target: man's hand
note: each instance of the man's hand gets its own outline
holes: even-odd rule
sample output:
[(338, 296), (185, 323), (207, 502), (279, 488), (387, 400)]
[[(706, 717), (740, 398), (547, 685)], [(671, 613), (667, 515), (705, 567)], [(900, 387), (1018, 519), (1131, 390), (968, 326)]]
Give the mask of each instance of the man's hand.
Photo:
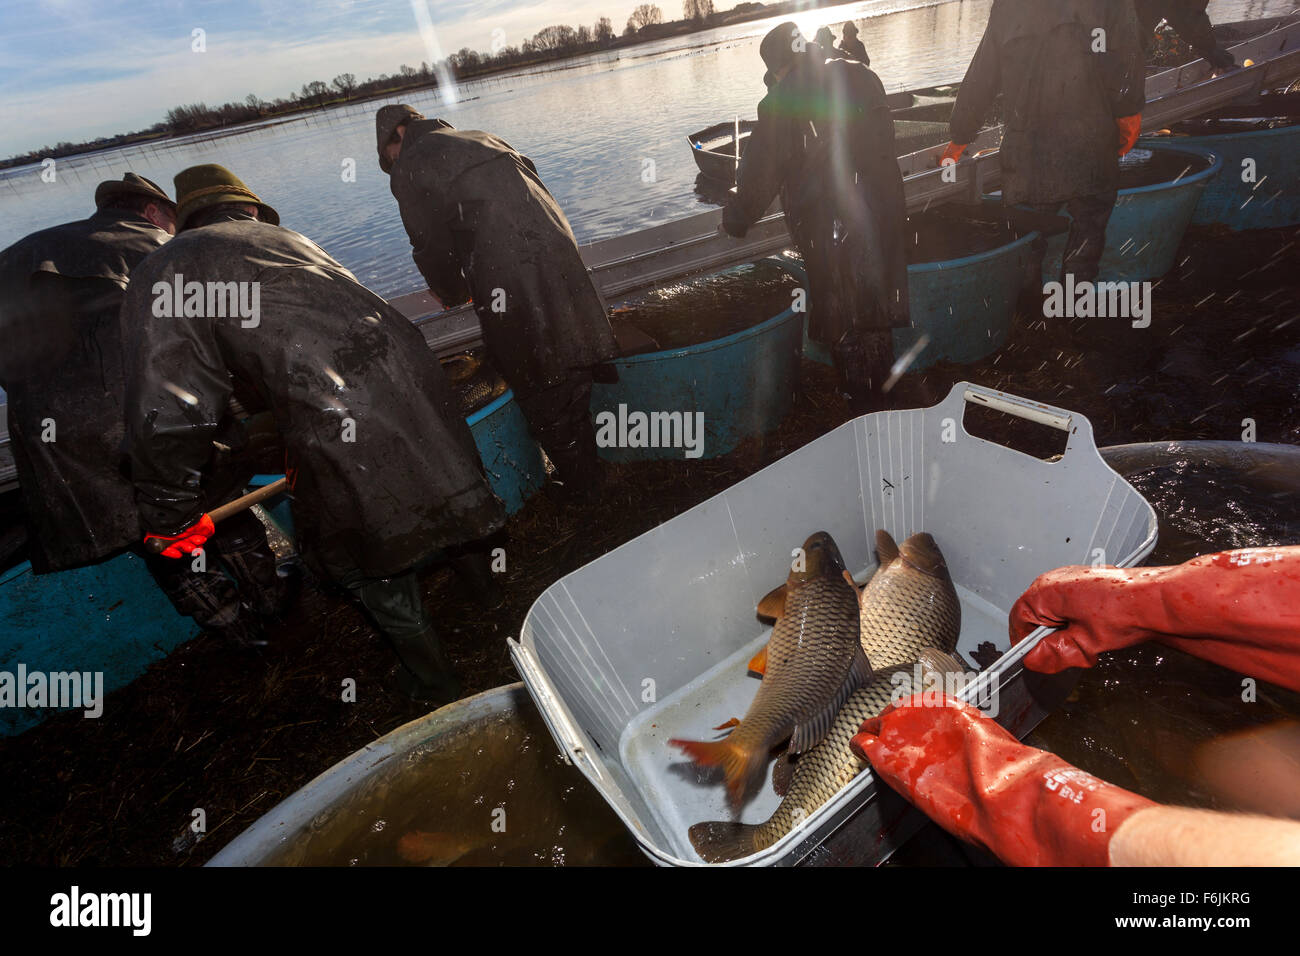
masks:
[(1100, 653), (1154, 640), (1230, 669), (1300, 691), (1300, 546), (1241, 550), (1203, 556), (1177, 566), (1132, 569), (1065, 567), (1040, 576), (1018, 600), (1010, 613), (1009, 634), (1014, 645), (1040, 626), (1062, 628), (1046, 636), (1025, 657), (1026, 668), (1052, 674), (1070, 667), (1092, 667)]
[(950, 142), (940, 157), (939, 164), (941, 167), (950, 163), (956, 163), (960, 161), (964, 153), (968, 148), (969, 144), (958, 144)]
[[(206, 513), (193, 525), (173, 536), (148, 534), (144, 538), (145, 546), (153, 550), (164, 544), (168, 546), (159, 552), (164, 557), (179, 559), (185, 554), (192, 554), (198, 551), (215, 532), (215, 526), (210, 516)], [(152, 545), (151, 542), (160, 542)]]
[(865, 722), (850, 744), (856, 754), (870, 763), (879, 777), (952, 835), (984, 847), (1008, 865), (1109, 865), (1109, 841), (1126, 818), (1156, 804), (1077, 769), (1055, 755), (1023, 745), (997, 723), (970, 706), (947, 696), (937, 705), (929, 694), (918, 694), (886, 709), (877, 717)]
[(1118, 155), (1122, 157), (1132, 150), (1140, 135), (1142, 122), (1140, 113), (1115, 119), (1120, 141)]

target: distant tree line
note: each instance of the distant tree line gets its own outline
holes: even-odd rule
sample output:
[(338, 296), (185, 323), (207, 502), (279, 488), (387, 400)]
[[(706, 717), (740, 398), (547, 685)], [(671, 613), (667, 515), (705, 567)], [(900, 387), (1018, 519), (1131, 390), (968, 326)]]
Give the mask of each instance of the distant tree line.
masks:
[(713, 0), (683, 0), (683, 20), (665, 23), (661, 7), (646, 2), (635, 7), (620, 38), (608, 17), (601, 17), (591, 26), (554, 25), (545, 27), (517, 46), (504, 46), (488, 54), (464, 47), (438, 64), (401, 65), (397, 72), (359, 81), (353, 73), (341, 73), (329, 82), (313, 80), (287, 96), (268, 101), (251, 92), (241, 101), (212, 106), (200, 102), (171, 108), (162, 121), (144, 130), (77, 143), (63, 142), (1, 161), (0, 168), (38, 162), (46, 157), (57, 157), (264, 119), (354, 100), (361, 100), (413, 89), (437, 87), (442, 68), (457, 80), (696, 30), (720, 23), (728, 23), (833, 2), (838, 0), (783, 0), (775, 4), (744, 2), (725, 13), (715, 13)]

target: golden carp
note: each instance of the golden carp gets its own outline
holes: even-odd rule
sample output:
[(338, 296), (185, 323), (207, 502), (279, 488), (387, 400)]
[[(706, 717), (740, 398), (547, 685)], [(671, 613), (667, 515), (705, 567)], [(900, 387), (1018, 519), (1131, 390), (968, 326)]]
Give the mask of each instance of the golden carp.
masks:
[(920, 533), (909, 537), (900, 548), (886, 531), (877, 531), (878, 569), (860, 593), (860, 642), (877, 673), (871, 684), (848, 698), (822, 743), (793, 761), (783, 754), (774, 771), (774, 785), (783, 799), (773, 816), (763, 824), (749, 825), (725, 822), (703, 822), (690, 827), (692, 845), (706, 862), (721, 862), (749, 855), (775, 843), (798, 823), (816, 811), (866, 766), (849, 749), (848, 742), (866, 719), (876, 715), (892, 700), (895, 674), (912, 672), (916, 666), (942, 680), (947, 673), (962, 674), (965, 670), (954, 656), (960, 631), (960, 604), (942, 554), (930, 534)]
[(895, 665), (878, 672), (870, 685), (853, 693), (840, 710), (822, 743), (800, 756), (793, 764), (784, 798), (767, 822), (752, 825), (723, 821), (700, 822), (690, 827), (688, 837), (704, 862), (717, 863), (743, 858), (771, 846), (818, 810), (868, 766), (850, 750), (849, 742), (866, 720), (877, 715), (890, 704), (897, 689), (895, 675), (908, 675), (907, 687), (913, 683), (916, 667), (923, 674), (921, 691), (929, 679), (944, 681), (946, 674), (965, 674), (962, 665), (950, 655), (932, 648), (924, 648), (913, 663)]
[(830, 535), (821, 531), (805, 541), (801, 561), (791, 570), (786, 583), (763, 599), (759, 612), (777, 619), (770, 640), (766, 675), (745, 715), (731, 735), (718, 742), (670, 740), (670, 744), (682, 748), (698, 766), (722, 766), (732, 807), (737, 809), (760, 783), (771, 749), (789, 736), (791, 753), (799, 754), (816, 745), (825, 735), (839, 709), (850, 694), (871, 680), (871, 667), (860, 645), (857, 599), (838, 548)]

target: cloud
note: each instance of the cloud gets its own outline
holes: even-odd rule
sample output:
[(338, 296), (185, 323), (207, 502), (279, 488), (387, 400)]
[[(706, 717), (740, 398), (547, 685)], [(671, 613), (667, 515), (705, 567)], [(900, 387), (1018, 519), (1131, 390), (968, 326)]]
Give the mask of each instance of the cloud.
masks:
[[(145, 4), (128, 0), (43, 0), (34, 6), (5, 5), (0, 14), (0, 155), (13, 155), (62, 141), (78, 141), (146, 128), (162, 120), (171, 107), (197, 102), (212, 104), (243, 100), (250, 92), (271, 100), (299, 90), (304, 83), (350, 72), (363, 79), (430, 59), (420, 36), (410, 0), (300, 0), (290, 3), (255, 0), (208, 0)], [(489, 51), (497, 28), (508, 45), (517, 45), (543, 27), (554, 23), (589, 24), (607, 14), (619, 31), (634, 3), (585, 0), (565, 4), (522, 0), (430, 0), (434, 27), (444, 55), (465, 47)], [(191, 31), (197, 26), (206, 31), (206, 53), (191, 52)]]

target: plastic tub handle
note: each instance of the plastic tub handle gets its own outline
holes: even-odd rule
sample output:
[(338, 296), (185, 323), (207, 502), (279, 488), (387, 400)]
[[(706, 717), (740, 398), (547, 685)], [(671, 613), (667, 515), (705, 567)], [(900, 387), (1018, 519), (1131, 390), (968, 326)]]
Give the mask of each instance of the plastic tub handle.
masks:
[(986, 406), (1005, 413), (1064, 431), (1069, 432), (1072, 426), (1072, 416), (1067, 412), (1045, 405), (1004, 393), (996, 393), (967, 387), (962, 395), (965, 401)]

